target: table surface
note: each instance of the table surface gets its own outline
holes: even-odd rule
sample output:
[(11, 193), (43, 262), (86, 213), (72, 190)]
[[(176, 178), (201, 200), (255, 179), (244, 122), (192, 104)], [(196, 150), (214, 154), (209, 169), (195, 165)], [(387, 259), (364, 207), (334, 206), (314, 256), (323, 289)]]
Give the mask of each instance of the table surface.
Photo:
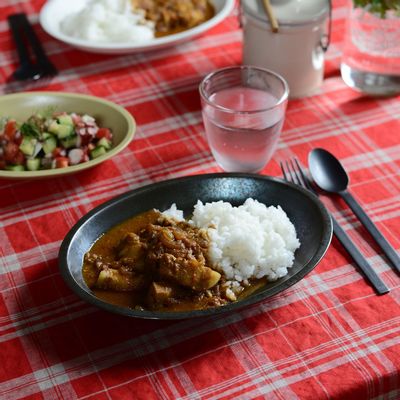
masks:
[[(38, 12), (45, 1), (3, 0), (0, 5), (0, 92), (7, 91), (5, 80), (16, 67), (16, 54), (6, 22), (8, 13), (27, 11), (48, 53), (61, 72), (53, 81), (34, 89), (87, 93), (111, 100), (123, 106), (133, 114), (138, 124), (136, 136), (128, 148), (111, 160), (89, 171), (62, 178), (31, 182), (0, 180), (0, 399), (157, 399), (400, 399), (400, 278), (391, 268), (381, 251), (342, 200), (323, 196), (324, 202), (391, 290), (387, 295), (377, 296), (359, 273), (351, 259), (335, 238), (322, 262), (300, 282), (275, 297), (237, 312), (215, 318), (163, 322), (125, 318), (102, 311), (81, 301), (64, 283), (58, 270), (57, 255), (61, 241), (71, 227), (93, 207), (123, 192), (154, 182), (176, 177), (220, 171), (204, 139), (197, 86), (202, 77), (216, 68), (241, 64), (242, 42), (236, 9), (225, 21), (204, 35), (185, 44), (156, 52), (117, 56), (96, 55), (77, 51), (46, 35), (37, 23)], [(350, 175), (352, 192), (394, 247), (400, 249), (400, 143), (400, 98), (372, 99), (348, 89), (340, 78), (339, 67), (344, 27), (345, 0), (334, 1), (332, 44), (326, 56), (326, 78), (320, 92), (308, 98), (290, 101), (279, 147), (272, 160), (261, 174), (280, 176), (279, 162), (296, 155), (304, 165), (310, 150), (316, 147), (326, 148), (340, 158)], [(23, 85), (13, 85), (12, 91), (24, 91)]]

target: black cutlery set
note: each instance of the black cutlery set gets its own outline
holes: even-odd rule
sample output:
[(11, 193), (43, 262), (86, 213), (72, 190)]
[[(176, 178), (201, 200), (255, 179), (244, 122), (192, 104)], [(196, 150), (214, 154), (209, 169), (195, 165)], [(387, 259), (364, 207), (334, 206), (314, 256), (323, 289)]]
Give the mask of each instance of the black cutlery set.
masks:
[[(280, 164), (284, 179), (289, 182), (296, 184), (310, 191), (318, 196), (320, 188), (326, 193), (334, 193), (342, 197), (374, 239), (397, 272), (400, 273), (400, 258), (396, 251), (377, 228), (374, 223), (347, 189), (349, 180), (346, 172), (338, 160), (332, 154), (325, 150), (317, 148), (311, 151), (309, 155), (309, 168), (312, 178), (309, 178), (297, 159), (293, 159)], [(378, 294), (384, 294), (389, 292), (389, 289), (374, 270), (366, 258), (359, 250), (334, 217), (331, 215), (334, 233), (337, 238), (350, 255), (356, 264), (374, 288)]]
[(11, 78), (22, 81), (36, 81), (42, 78), (55, 76), (58, 72), (56, 68), (46, 55), (42, 46), (25, 13), (20, 13), (7, 16), (8, 22), (16, 47), (19, 60), (19, 67), (13, 74)]

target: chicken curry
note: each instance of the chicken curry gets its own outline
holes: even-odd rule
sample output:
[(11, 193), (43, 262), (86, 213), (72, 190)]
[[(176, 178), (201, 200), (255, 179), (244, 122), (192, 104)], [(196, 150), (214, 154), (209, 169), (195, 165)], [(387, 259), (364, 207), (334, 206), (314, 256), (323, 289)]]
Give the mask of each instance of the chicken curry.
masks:
[(185, 221), (177, 221), (162, 214), (154, 209), (131, 218), (102, 235), (85, 255), (82, 272), (86, 283), (96, 296), (110, 303), (135, 309), (158, 311), (183, 311), (218, 307), (246, 296), (265, 284), (264, 280), (253, 281), (245, 287), (237, 285), (232, 289), (229, 282), (213, 266), (208, 257), (209, 238), (206, 230), (197, 228)]
[(133, 9), (144, 11), (146, 20), (152, 21), (155, 25), (156, 37), (164, 36), (180, 32), (194, 27), (208, 20), (214, 16), (214, 7), (210, 4), (209, 0), (131, 0)]

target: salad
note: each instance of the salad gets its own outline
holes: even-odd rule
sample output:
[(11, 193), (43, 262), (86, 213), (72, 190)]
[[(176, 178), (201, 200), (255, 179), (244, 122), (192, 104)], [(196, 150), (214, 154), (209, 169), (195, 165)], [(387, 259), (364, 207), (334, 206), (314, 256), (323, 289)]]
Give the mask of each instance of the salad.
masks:
[(76, 113), (58, 112), (45, 112), (31, 115), (26, 121), (19, 123), (15, 120), (10, 118), (4, 118), (0, 120), (0, 169), (15, 171), (62, 168), (94, 159), (106, 153), (112, 146), (112, 133), (110, 129), (98, 126), (94, 117), (86, 114), (81, 115)]

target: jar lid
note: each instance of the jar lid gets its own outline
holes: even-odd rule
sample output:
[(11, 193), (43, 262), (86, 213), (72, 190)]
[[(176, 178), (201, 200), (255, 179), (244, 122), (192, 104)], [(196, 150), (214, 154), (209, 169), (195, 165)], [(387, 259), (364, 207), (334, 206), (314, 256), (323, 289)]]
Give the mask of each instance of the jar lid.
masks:
[[(329, 13), (330, 5), (330, 0), (270, 0), (270, 1), (274, 14), (280, 25), (300, 25), (305, 24), (319, 20), (324, 17)], [(244, 12), (256, 18), (269, 22), (263, 3), (263, 0), (242, 0), (241, 3)]]

